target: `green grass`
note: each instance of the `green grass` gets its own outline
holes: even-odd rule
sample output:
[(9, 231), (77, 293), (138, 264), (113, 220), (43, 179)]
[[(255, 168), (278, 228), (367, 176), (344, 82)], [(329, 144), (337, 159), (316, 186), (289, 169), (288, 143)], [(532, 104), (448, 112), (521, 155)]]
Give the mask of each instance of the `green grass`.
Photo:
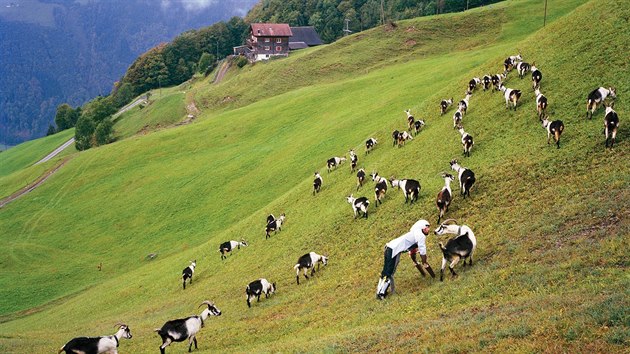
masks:
[[(0, 352), (53, 352), (73, 336), (111, 334), (114, 322), (126, 321), (135, 337), (121, 343), (121, 352), (148, 353), (157, 351), (161, 340), (151, 331), (165, 321), (194, 314), (203, 299), (215, 300), (224, 316), (209, 319), (199, 336), (199, 352), (305, 352), (376, 351), (483, 352), (620, 352), (628, 342), (628, 206), (630, 178), (628, 162), (628, 130), (623, 124), (615, 150), (604, 150), (601, 133), (602, 109), (589, 121), (584, 118), (584, 96), (599, 85), (617, 85), (616, 109), (622, 119), (627, 116), (629, 31), (623, 24), (630, 11), (619, 1), (555, 1), (545, 30), (520, 18), (540, 7), (537, 1), (511, 2), (467, 13), (405, 22), (397, 28), (434, 24), (444, 41), (424, 56), (401, 54), (398, 62), (383, 54), (375, 55), (369, 70), (338, 74), (333, 70), (301, 83), (299, 71), (336, 65), (343, 56), (352, 57), (343, 41), (357, 41), (356, 48), (381, 48), (391, 41), (405, 41), (403, 32), (375, 29), (328, 46), (299, 53), (299, 61), (291, 58), (245, 68), (220, 85), (194, 84), (198, 102), (207, 110), (194, 124), (129, 138), (79, 154), (40, 188), (0, 210), (3, 250), (0, 256)], [(479, 179), (470, 199), (455, 198), (448, 215), (472, 227), (479, 242), (474, 266), (443, 282), (421, 278), (404, 255), (397, 273), (398, 294), (380, 303), (373, 296), (381, 266), (383, 244), (406, 231), (418, 218), (437, 219), (434, 199), (443, 182), (439, 176), (453, 156), (475, 171)], [(479, 91), (473, 95), (464, 125), (477, 141), (470, 158), (462, 158), (458, 133), (452, 129), (452, 108), (443, 118), (438, 115), (438, 101), (445, 97), (461, 98), (469, 78), (499, 71), (504, 57), (518, 49), (527, 60), (535, 60), (545, 75), (541, 88), (550, 100), (551, 115), (566, 122), (560, 150), (546, 144), (546, 135), (537, 120), (530, 81), (511, 76), (505, 84), (525, 92), (518, 111), (506, 111), (501, 94)], [(371, 182), (357, 193), (348, 164), (331, 173), (324, 172), (326, 159), (351, 149), (359, 150), (359, 164), (367, 170), (420, 180), (423, 188), (417, 206), (404, 206), (401, 191), (389, 190), (383, 205), (372, 209), (369, 220), (354, 220), (345, 196), (351, 193), (373, 197)], [(481, 11), (503, 11), (501, 26), (479, 34), (478, 44), (469, 47), (450, 33), (450, 18), (461, 24)], [(329, 254), (331, 262), (319, 274), (297, 287), (292, 267), (299, 255), (311, 251)], [(391, 148), (390, 131), (405, 127), (405, 107), (428, 122), (425, 130), (403, 148)], [(247, 310), (243, 287), (261, 276), (278, 283), (278, 293)], [(265, 241), (262, 223), (268, 213), (287, 213), (284, 230)], [(245, 238), (251, 244), (221, 262), (216, 249), (221, 241)], [(192, 258), (199, 262), (193, 285), (182, 291), (180, 273)], [(441, 259), (435, 235), (427, 236), (429, 261), (437, 270)], [(282, 92), (272, 93), (269, 75), (281, 81), (292, 66), (296, 73)], [(318, 196), (311, 196), (312, 172), (320, 170), (325, 184)], [(211, 97), (241, 97), (230, 107), (213, 106)], [(363, 141), (373, 135), (380, 143), (370, 155), (363, 154)], [(185, 344), (174, 344), (168, 352), (185, 352)], [(153, 251), (159, 254), (153, 262), (144, 258)]]
[(69, 129), (59, 133), (39, 139), (23, 143), (10, 149), (0, 153), (0, 199), (9, 195), (34, 182), (44, 173), (60, 163), (61, 159), (77, 152), (73, 145), (68, 147), (54, 158), (44, 163), (37, 165), (33, 165), (74, 136), (74, 129)]

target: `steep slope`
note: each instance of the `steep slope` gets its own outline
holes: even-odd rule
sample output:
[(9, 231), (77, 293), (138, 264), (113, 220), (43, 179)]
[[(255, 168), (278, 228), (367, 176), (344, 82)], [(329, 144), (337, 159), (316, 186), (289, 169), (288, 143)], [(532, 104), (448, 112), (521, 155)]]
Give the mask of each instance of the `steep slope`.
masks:
[[(356, 78), (304, 87), (183, 127), (134, 138), (80, 154), (44, 188), (3, 210), (0, 226), (14, 236), (3, 238), (7, 253), (2, 255), (1, 304), (5, 322), (0, 325), (0, 348), (4, 352), (51, 352), (73, 336), (111, 332), (111, 325), (121, 319), (130, 324), (135, 338), (121, 343), (121, 350), (136, 353), (156, 352), (159, 340), (152, 330), (166, 320), (193, 314), (198, 303), (207, 298), (216, 302), (224, 316), (208, 320), (199, 337), (200, 351), (320, 351), (413, 349), (443, 351), (620, 351), (628, 340), (627, 260), (628, 206), (627, 128), (622, 130), (617, 148), (605, 152), (601, 132), (602, 111), (591, 122), (583, 118), (585, 94), (598, 85), (614, 84), (618, 87), (616, 107), (622, 119), (627, 115), (628, 32), (623, 25), (629, 14), (620, 1), (600, 2), (562, 2), (578, 7), (567, 16), (512, 44), (492, 46), (389, 65)], [(464, 123), (477, 142), (471, 157), (462, 161), (480, 176), (470, 201), (456, 198), (448, 215), (474, 228), (480, 243), (475, 266), (442, 283), (421, 278), (404, 258), (397, 273), (398, 295), (379, 303), (373, 296), (385, 241), (403, 233), (420, 217), (435, 221), (434, 198), (442, 183), (438, 175), (461, 150), (450, 116), (437, 115), (437, 103), (442, 97), (461, 96), (470, 77), (498, 71), (504, 58), (516, 49), (544, 71), (543, 91), (550, 98), (552, 116), (563, 119), (567, 127), (560, 150), (548, 146), (537, 119), (529, 81), (510, 77), (506, 85), (524, 90), (522, 105), (516, 112), (508, 112), (499, 93), (476, 92)], [(312, 170), (324, 168), (324, 161), (353, 147), (359, 151), (368, 136), (378, 137), (381, 145), (368, 156), (360, 153), (360, 165), (383, 174), (418, 178), (424, 186), (418, 205), (404, 207), (400, 191), (390, 190), (383, 205), (366, 220), (353, 220), (344, 196), (356, 189), (347, 164), (330, 174), (324, 173), (324, 190), (314, 198), (311, 194)], [(314, 278), (296, 287), (292, 266), (300, 255), (312, 250), (329, 254), (331, 263)], [(403, 149), (391, 148), (388, 134), (405, 126), (404, 107), (427, 120), (427, 128)], [(246, 309), (244, 285), (260, 276), (279, 283), (279, 293)], [(282, 232), (265, 241), (262, 226), (267, 213), (287, 212), (287, 223)], [(251, 244), (222, 262), (216, 251), (219, 242), (246, 237)], [(199, 265), (193, 285), (182, 292), (179, 275), (188, 260), (196, 258)], [(429, 261), (436, 269), (440, 258), (435, 236), (429, 236)], [(605, 17), (615, 25), (591, 27)], [(372, 197), (370, 184), (357, 194)], [(158, 251), (157, 260), (145, 261), (146, 254)], [(533, 2), (519, 2), (510, 6), (533, 6)], [(588, 67), (595, 67), (590, 78), (583, 75)], [(50, 299), (60, 299), (47, 306), (37, 306)], [(27, 316), (14, 311), (40, 312)], [(578, 51), (582, 61), (572, 60)]]

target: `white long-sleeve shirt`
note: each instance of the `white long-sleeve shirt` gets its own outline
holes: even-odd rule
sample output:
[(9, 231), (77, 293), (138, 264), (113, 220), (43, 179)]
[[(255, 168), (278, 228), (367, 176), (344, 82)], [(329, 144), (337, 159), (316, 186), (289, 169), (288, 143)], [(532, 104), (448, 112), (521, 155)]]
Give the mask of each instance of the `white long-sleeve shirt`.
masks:
[(418, 246), (418, 252), (421, 255), (426, 255), (426, 235), (422, 232), (422, 228), (426, 225), (423, 221), (417, 221), (411, 228), (409, 232), (387, 243), (386, 246), (392, 249), (392, 258), (400, 253), (408, 250), (412, 245), (417, 244)]

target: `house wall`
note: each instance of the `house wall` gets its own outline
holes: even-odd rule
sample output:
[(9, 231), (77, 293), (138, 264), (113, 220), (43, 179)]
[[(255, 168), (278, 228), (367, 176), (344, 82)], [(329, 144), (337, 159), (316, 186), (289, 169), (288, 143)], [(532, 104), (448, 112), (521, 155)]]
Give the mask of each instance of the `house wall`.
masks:
[(289, 42), (288, 37), (259, 37), (251, 36), (251, 42), (252, 46), (255, 52), (256, 60), (262, 60), (267, 59), (272, 56), (282, 55), (287, 56), (289, 51)]

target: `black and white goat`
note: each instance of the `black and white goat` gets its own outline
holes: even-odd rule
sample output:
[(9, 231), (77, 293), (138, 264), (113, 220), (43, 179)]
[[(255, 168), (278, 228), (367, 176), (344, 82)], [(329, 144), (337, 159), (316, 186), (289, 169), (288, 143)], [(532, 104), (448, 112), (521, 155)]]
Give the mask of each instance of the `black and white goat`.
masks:
[(511, 103), (515, 111), (520, 98), (522, 94), (521, 90), (514, 89), (508, 88), (501, 84), (500, 89), (504, 94), (505, 101), (506, 105), (506, 109), (510, 109), (509, 105)]
[(407, 140), (413, 140), (413, 136), (409, 133), (407, 131), (403, 131), (398, 134), (398, 147), (400, 147), (404, 146)]
[(616, 112), (613, 108), (614, 106), (614, 102), (609, 105), (606, 105), (606, 109), (604, 121), (604, 131), (606, 139), (605, 146), (608, 147), (610, 141), (610, 148), (612, 148), (615, 142), (617, 130), (619, 126), (619, 120), (618, 116)]
[(410, 132), (413, 128), (415, 120), (414, 116), (410, 113), (410, 109), (404, 110), (407, 116), (407, 118), (408, 128)]
[(535, 63), (532, 63), (531, 67), (532, 75), (532, 86), (534, 90), (539, 89), (540, 87), (540, 83), (543, 77), (542, 73), (535, 65)]
[(357, 192), (361, 186), (362, 187), (365, 180), (365, 178), (366, 174), (364, 169), (362, 168), (358, 170), (357, 175)]
[(546, 114), (546, 110), (548, 106), (548, 101), (546, 97), (541, 93), (539, 89), (536, 89), (535, 91), (537, 108), (538, 116), (541, 121)]
[(504, 72), (506, 73), (512, 70), (512, 69), (517, 61), (522, 61), (522, 58), (520, 54), (512, 56), (511, 56), (505, 59), (504, 62)]
[(118, 352), (119, 342), (121, 338), (131, 339), (132, 335), (129, 328), (126, 324), (118, 323), (115, 326), (119, 328), (115, 334), (110, 336), (90, 337), (77, 337), (72, 339), (59, 349), (58, 354), (65, 351), (66, 354), (84, 353), (85, 354), (98, 354), (102, 353), (117, 354)]
[(451, 174), (443, 173), (442, 176), (444, 179), (445, 184), (441, 191), (437, 194), (436, 203), (439, 213), (438, 219), (437, 223), (439, 223), (441, 219), (448, 210), (452, 199), (452, 192), (450, 187), (450, 183), (455, 180)]
[(411, 205), (415, 201), (417, 201), (421, 188), (420, 184), (417, 180), (409, 179), (405, 179), (399, 180), (392, 177), (390, 180), (391, 185), (395, 188), (399, 188), (402, 190), (405, 197), (405, 205), (409, 200)]
[(454, 113), (453, 118), (453, 129), (455, 129), (461, 124), (463, 117), (463, 113), (459, 109)]
[(564, 123), (560, 120), (550, 121), (548, 116), (541, 122), (543, 127), (547, 130), (547, 143), (550, 144), (550, 140), (551, 136), (553, 136), (558, 149), (560, 148), (560, 137), (564, 129)]
[(443, 254), (443, 257), (441, 269), (440, 281), (443, 281), (444, 271), (447, 263), (449, 263), (449, 269), (453, 277), (457, 276), (454, 268), (460, 259), (464, 259), (464, 267), (466, 264), (466, 259), (469, 258), (469, 266), (472, 266), (473, 262), (473, 256), (477, 244), (475, 236), (471, 229), (466, 225), (462, 225), (448, 224), (451, 222), (457, 222), (453, 219), (449, 219), (444, 222), (433, 232), (439, 236), (446, 234), (455, 234), (455, 237), (447, 241), (445, 246), (441, 241), (439, 244)]
[(483, 90), (485, 91), (489, 89), (492, 81), (492, 76), (488, 74), (487, 74), (483, 76), (482, 80), (483, 86)]
[(491, 79), (493, 87), (493, 92), (497, 90), (500, 90), (500, 88), (502, 85), (503, 81), (506, 77), (506, 74), (495, 74), (497, 75), (493, 75)]
[(265, 298), (267, 298), (272, 294), (274, 294), (277, 288), (275, 282), (271, 283), (263, 277), (259, 279), (254, 281), (250, 283), (246, 288), (246, 298), (247, 304), (251, 309), (251, 300), (256, 297), (259, 303), (261, 294), (265, 294)]
[(378, 142), (377, 141), (375, 138), (370, 138), (365, 141), (366, 150), (366, 154), (370, 153), (375, 147)]
[(440, 110), (442, 116), (453, 103), (453, 98), (449, 98), (451, 99), (443, 99), (440, 104)]
[(471, 90), (470, 92), (469, 90), (466, 94), (465, 98), (460, 101), (458, 105), (458, 109), (462, 112), (462, 115), (465, 115), (467, 113), (467, 109), (469, 106), (469, 101), (472, 94)]
[(347, 197), (348, 204), (349, 203), (350, 203), (353, 209), (355, 219), (363, 213), (362, 217), (368, 218), (368, 208), (370, 203), (368, 199), (365, 197), (354, 198), (352, 194), (351, 195)]
[(315, 177), (313, 183), (313, 195), (314, 195), (320, 191), (322, 186), (323, 180), (319, 173), (317, 172), (316, 171), (314, 175)]
[(378, 207), (379, 203), (382, 204), (382, 200), (384, 197), (387, 191), (388, 187), (388, 183), (387, 179), (383, 177), (378, 175), (378, 172), (374, 171), (371, 175), (373, 181), (376, 182), (375, 191), (375, 206)]
[(275, 232), (281, 231), (281, 228), (286, 218), (286, 217), (284, 213), (282, 213), (279, 218), (267, 223), (265, 230), (266, 235), (266, 239), (267, 239), (271, 237), (271, 232), (277, 233)]
[(458, 173), (458, 177), (460, 185), (460, 193), (465, 199), (468, 195), (470, 198), (470, 191), (476, 180), (475, 175), (473, 171), (467, 168), (463, 167), (459, 165), (456, 159), (453, 159), (450, 163), (452, 169)]
[(420, 119), (419, 119), (414, 122), (414, 133), (416, 136), (425, 124), (425, 121)]
[(245, 247), (249, 244), (244, 240), (239, 241), (235, 241), (231, 240), (233, 241), (227, 241), (221, 244), (219, 248), (219, 252), (221, 253), (221, 259), (223, 260), (228, 257), (224, 254), (229, 253), (231, 256), (231, 251), (236, 248), (240, 249), (241, 246)]
[(461, 141), (463, 148), (463, 152), (464, 156), (470, 157), (470, 151), (472, 148), (474, 144), (473, 138), (471, 135), (464, 131), (463, 125), (459, 125), (458, 130), (461, 135)]
[(520, 61), (521, 62), (516, 63), (516, 68), (520, 79), (523, 79), (525, 74), (531, 70), (531, 65), (528, 63)]
[(597, 106), (603, 102), (609, 96), (614, 99), (616, 98), (616, 90), (614, 87), (610, 87), (607, 89), (603, 87), (600, 87), (589, 94), (587, 98), (587, 110), (586, 117), (590, 119), (592, 118), (593, 114), (597, 108)]
[(398, 144), (398, 140), (400, 133), (398, 130), (394, 130), (392, 133), (393, 145), (391, 146), (396, 146)]
[(190, 262), (192, 263), (187, 267), (183, 269), (182, 274), (183, 283), (183, 287), (184, 291), (186, 287), (186, 280), (190, 279), (190, 284), (192, 284), (192, 280), (193, 274), (195, 270), (196, 264), (196, 260)]
[(320, 255), (314, 252), (310, 252), (300, 257), (294, 267), (294, 270), (296, 270), (296, 277), (297, 285), (300, 285), (299, 278), (299, 274), (302, 269), (303, 271), (305, 279), (309, 279), (307, 274), (309, 269), (311, 270), (311, 276), (314, 276), (315, 272), (315, 266), (317, 263), (317, 269), (319, 272), (319, 263), (321, 263), (325, 266), (327, 265), (328, 257), (325, 255)]
[(155, 330), (162, 339), (162, 343), (160, 347), (161, 354), (165, 354), (165, 348), (173, 342), (182, 342), (188, 339), (189, 343), (189, 352), (191, 352), (193, 342), (196, 350), (198, 349), (196, 335), (203, 326), (204, 328), (204, 323), (209, 316), (220, 316), (221, 312), (215, 305), (214, 303), (207, 300), (204, 300), (199, 306), (207, 305), (200, 315), (196, 315), (185, 318), (167, 321), (161, 328)]
[[(358, 157), (353, 149), (351, 149), (350, 151), (349, 149), (349, 153), (351, 164), (351, 173), (355, 171), (358, 161)], [(367, 149), (367, 146), (366, 147)]]
[(472, 93), (478, 85), (480, 85), (482, 81), (481, 80), (481, 79), (477, 77), (473, 77), (469, 82), (468, 87), (468, 91)]
[(345, 161), (346, 161), (346, 158), (344, 157), (333, 157), (327, 160), (327, 166), (328, 172), (329, 172)]

